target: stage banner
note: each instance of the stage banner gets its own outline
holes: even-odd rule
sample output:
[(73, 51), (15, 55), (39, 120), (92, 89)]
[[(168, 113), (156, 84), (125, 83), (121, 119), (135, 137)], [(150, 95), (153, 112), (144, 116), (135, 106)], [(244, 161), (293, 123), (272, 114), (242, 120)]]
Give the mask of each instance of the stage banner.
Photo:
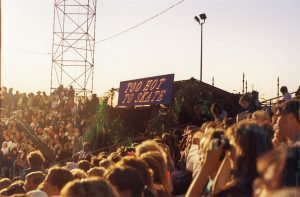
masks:
[(170, 104), (172, 101), (173, 92), (174, 74), (167, 74), (169, 75), (164, 75), (146, 78), (139, 79), (120, 82), (118, 102), (118, 106), (124, 106), (145, 105), (166, 104)]

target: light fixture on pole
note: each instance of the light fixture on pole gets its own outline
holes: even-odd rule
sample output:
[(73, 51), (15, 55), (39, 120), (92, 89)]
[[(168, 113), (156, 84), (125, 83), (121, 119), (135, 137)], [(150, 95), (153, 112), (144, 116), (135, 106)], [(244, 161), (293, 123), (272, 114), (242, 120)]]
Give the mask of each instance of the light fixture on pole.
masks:
[(199, 15), (199, 16), (200, 17), (196, 16), (193, 18), (200, 24), (201, 28), (201, 46), (200, 61), (200, 81), (202, 81), (202, 46), (203, 30), (203, 24), (204, 24), (207, 17), (205, 13), (203, 13)]

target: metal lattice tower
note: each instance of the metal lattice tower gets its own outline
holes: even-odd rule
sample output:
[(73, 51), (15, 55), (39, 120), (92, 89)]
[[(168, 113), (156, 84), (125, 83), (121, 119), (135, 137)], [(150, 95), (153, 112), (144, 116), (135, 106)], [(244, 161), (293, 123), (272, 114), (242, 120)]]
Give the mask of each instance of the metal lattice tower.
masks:
[(51, 82), (51, 93), (61, 85), (65, 88), (72, 86), (78, 96), (83, 96), (85, 97), (91, 95), (93, 91), (94, 58), (95, 38), (96, 12), (96, 4), (97, 0), (55, 0), (54, 9), (53, 36), (52, 51)]

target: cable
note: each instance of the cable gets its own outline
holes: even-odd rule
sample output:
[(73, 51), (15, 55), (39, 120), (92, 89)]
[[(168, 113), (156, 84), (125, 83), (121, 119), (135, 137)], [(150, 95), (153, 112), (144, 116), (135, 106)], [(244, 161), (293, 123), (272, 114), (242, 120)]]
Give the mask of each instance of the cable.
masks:
[(95, 45), (106, 41), (119, 36), (127, 32), (140, 26), (157, 17), (161, 15), (171, 9), (175, 7), (185, 1), (186, 0), (182, 0), (180, 1), (175, 4), (174, 4), (166, 9), (155, 15), (135, 25), (129, 28), (118, 33), (101, 40), (96, 42)]
[[(163, 14), (169, 10), (184, 2), (186, 0), (180, 0), (180, 1), (172, 5), (166, 9), (143, 21), (137, 24), (122, 31), (113, 35), (109, 36), (108, 37), (94, 43), (94, 45), (107, 41), (116, 37), (120, 36), (125, 33), (138, 27), (154, 19)], [(38, 52), (25, 50), (21, 49), (16, 49), (27, 53), (30, 53), (44, 55), (50, 55), (53, 53)]]

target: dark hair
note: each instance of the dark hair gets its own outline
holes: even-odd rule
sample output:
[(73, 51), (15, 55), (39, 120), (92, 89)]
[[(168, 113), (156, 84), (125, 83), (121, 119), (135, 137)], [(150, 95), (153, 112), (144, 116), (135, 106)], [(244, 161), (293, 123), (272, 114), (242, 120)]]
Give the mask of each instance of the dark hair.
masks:
[(78, 165), (79, 169), (83, 170), (83, 171), (87, 172), (90, 168), (91, 167), (89, 161), (85, 160), (82, 160), (78, 162)]
[(240, 151), (240, 155), (237, 155), (237, 168), (234, 172), (235, 178), (242, 180), (249, 180), (251, 183), (257, 175), (256, 163), (256, 159), (261, 155), (267, 152), (273, 148), (272, 140), (269, 134), (260, 126), (254, 123), (247, 121), (243, 121), (231, 127), (225, 133), (233, 140)]
[(40, 168), (43, 164), (45, 161), (45, 160), (41, 152), (39, 151), (33, 151), (32, 153), (31, 151), (27, 157), (28, 165), (31, 167), (36, 167)]
[(252, 100), (251, 96), (247, 93), (243, 95), (242, 95), (239, 101), (240, 104), (242, 101), (247, 101), (249, 103), (253, 102), (252, 101)]
[(31, 178), (32, 178), (32, 182), (36, 185), (37, 185), (43, 182), (45, 178), (44, 172), (43, 174), (41, 171), (36, 171), (38, 172), (32, 172), (26, 175), (26, 179)]
[(9, 186), (12, 182), (9, 178), (1, 178), (0, 181), (0, 191), (5, 188)]
[(149, 167), (153, 172), (153, 179), (154, 183), (158, 184), (162, 184), (163, 182), (163, 176), (161, 170), (161, 168), (158, 162), (153, 157), (145, 155), (146, 154), (142, 154), (141, 157), (146, 163), (147, 161), (147, 163)]
[(142, 179), (140, 175), (136, 170), (131, 167), (127, 166), (123, 166), (125, 167), (115, 167), (111, 169), (105, 174), (105, 178), (113, 185), (117, 188), (119, 192), (124, 192), (130, 190), (133, 197), (142, 197), (143, 191), (145, 186)]
[(153, 183), (153, 178), (152, 180), (151, 174), (149, 170), (149, 166), (148, 165), (144, 160), (140, 159), (131, 156), (127, 156), (123, 158), (117, 163), (123, 166), (129, 166), (137, 170), (137, 171), (140, 175), (143, 180), (145, 186), (146, 185), (149, 187), (151, 187)]
[(24, 182), (22, 181), (17, 181), (13, 183), (7, 188), (6, 193), (7, 194), (2, 194), (0, 195), (5, 195), (9, 196), (17, 194), (22, 194), (26, 192), (24, 188)]
[(106, 180), (98, 178), (86, 178), (88, 179), (79, 180), (75, 180), (71, 182), (70, 182), (62, 189), (61, 194), (62, 197), (92, 197), (90, 196), (97, 197), (103, 197), (101, 196), (110, 197), (117, 197), (118, 195), (114, 188)]
[(90, 164), (94, 167), (99, 167), (99, 163), (101, 159), (96, 156), (93, 156), (91, 159), (91, 160)]
[(286, 86), (282, 86), (280, 89), (280, 92), (284, 94), (284, 93), (288, 92), (288, 90)]
[[(275, 149), (270, 152), (265, 154), (258, 159), (257, 164), (258, 171), (261, 176), (264, 180), (265, 183), (274, 189), (278, 189), (284, 187), (292, 187), (300, 185), (299, 181), (300, 167), (299, 169), (300, 153), (300, 146), (295, 146), (293, 147), (283, 147)], [(264, 176), (264, 172), (265, 173), (269, 172), (271, 176)], [(269, 171), (272, 170), (272, 172)]]
[(113, 152), (109, 155), (109, 157), (108, 158), (115, 163), (119, 161), (121, 158), (118, 154), (119, 153)]
[(282, 184), (284, 187), (299, 186), (300, 186), (299, 177), (300, 179), (300, 170), (299, 166), (300, 156), (300, 148), (298, 147), (292, 147), (288, 149), (286, 157), (285, 166), (283, 173), (283, 177)]
[(284, 114), (292, 113), (295, 117), (297, 120), (299, 124), (300, 122), (300, 100), (296, 99), (290, 99), (292, 100), (285, 101), (285, 102), (281, 104), (280, 108), (280, 112)]
[(58, 167), (54, 167), (50, 169), (47, 176), (45, 180), (47, 180), (52, 184), (50, 185), (56, 186), (60, 191), (70, 180), (71, 182), (74, 178), (71, 172), (68, 170), (64, 168)]
[(223, 109), (221, 105), (217, 103), (213, 103), (211, 106), (211, 113), (214, 115), (222, 114)]

